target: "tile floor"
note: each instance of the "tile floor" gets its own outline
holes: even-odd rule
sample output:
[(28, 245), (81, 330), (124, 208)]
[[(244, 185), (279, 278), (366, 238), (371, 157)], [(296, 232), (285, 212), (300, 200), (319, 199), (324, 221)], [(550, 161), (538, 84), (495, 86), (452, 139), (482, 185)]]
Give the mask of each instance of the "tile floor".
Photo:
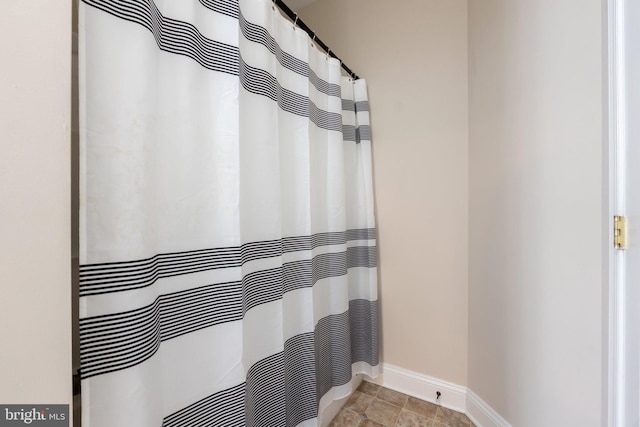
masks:
[(359, 387), (350, 397), (341, 410), (333, 420), (329, 427), (465, 427), (475, 427), (473, 423), (463, 414), (368, 382), (363, 381)]

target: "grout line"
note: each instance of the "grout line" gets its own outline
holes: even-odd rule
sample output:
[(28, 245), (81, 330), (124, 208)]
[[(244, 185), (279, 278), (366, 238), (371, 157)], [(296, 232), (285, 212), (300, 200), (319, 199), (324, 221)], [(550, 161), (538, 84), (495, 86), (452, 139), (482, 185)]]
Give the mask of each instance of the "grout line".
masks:
[[(396, 392), (406, 397), (402, 406), (389, 402), (379, 397), (378, 397), (383, 386), (374, 383), (377, 387), (375, 394), (366, 393), (357, 389), (358, 393), (372, 398), (361, 413), (357, 412), (352, 409), (347, 409), (359, 416), (362, 412), (364, 415), (375, 400), (388, 404), (400, 409), (398, 417), (394, 423), (394, 427), (397, 427), (400, 419), (400, 415), (403, 410), (413, 413), (428, 420), (430, 427), (434, 427), (437, 422), (439, 426), (451, 427), (450, 421), (453, 421), (447, 417), (440, 405), (436, 405), (437, 407), (435, 415), (433, 418), (428, 418), (424, 415), (407, 408), (407, 405), (411, 396), (404, 393)], [(366, 418), (360, 418), (357, 425), (359, 427), (361, 426)], [(413, 398), (424, 402), (434, 404), (421, 399)], [(457, 410), (453, 412), (459, 413)], [(438, 419), (441, 415), (442, 419)], [(472, 425), (468, 424), (469, 427)]]

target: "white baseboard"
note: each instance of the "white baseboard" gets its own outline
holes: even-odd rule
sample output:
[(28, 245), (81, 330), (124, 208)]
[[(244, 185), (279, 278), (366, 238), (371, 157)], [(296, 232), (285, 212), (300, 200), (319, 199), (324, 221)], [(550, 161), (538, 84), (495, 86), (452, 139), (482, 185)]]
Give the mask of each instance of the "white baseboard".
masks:
[(464, 413), (471, 419), (477, 427), (510, 427), (512, 426), (492, 408), (472, 391), (463, 386), (415, 372), (389, 364), (382, 364), (379, 376), (375, 379), (367, 378), (369, 381), (383, 386), (432, 403), (436, 403), (436, 392), (440, 391), (441, 395), (438, 404), (453, 410)]
[(512, 427), (502, 416), (471, 390), (467, 389), (467, 409), (466, 414), (477, 426), (488, 427)]
[(380, 375), (375, 379), (367, 380), (383, 386), (429, 402), (436, 403), (436, 394), (439, 390), (440, 394), (439, 404), (445, 407), (464, 413), (466, 412), (467, 388), (447, 381), (442, 380), (385, 363), (386, 364), (382, 364)]

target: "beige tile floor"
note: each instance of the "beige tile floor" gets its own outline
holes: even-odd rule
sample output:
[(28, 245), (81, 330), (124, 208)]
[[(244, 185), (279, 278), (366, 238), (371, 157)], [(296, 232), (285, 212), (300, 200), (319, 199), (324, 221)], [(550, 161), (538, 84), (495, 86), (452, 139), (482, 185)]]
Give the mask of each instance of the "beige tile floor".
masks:
[(463, 414), (368, 382), (363, 381), (360, 386), (350, 397), (341, 410), (333, 420), (329, 427), (465, 427), (475, 427), (473, 423)]

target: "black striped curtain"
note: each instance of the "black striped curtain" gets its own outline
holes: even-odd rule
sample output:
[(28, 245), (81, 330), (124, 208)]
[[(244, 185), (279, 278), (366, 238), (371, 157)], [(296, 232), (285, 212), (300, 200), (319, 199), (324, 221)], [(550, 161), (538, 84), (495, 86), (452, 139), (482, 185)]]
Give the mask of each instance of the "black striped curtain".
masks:
[(79, 30), (81, 145), (80, 279), (82, 410), (83, 427), (304, 426), (327, 425), (327, 405), (351, 392), (356, 374), (378, 375), (376, 253), (368, 106), (365, 81), (341, 77), (340, 64), (317, 49), (307, 35), (284, 18), (269, 0), (81, 0)]

